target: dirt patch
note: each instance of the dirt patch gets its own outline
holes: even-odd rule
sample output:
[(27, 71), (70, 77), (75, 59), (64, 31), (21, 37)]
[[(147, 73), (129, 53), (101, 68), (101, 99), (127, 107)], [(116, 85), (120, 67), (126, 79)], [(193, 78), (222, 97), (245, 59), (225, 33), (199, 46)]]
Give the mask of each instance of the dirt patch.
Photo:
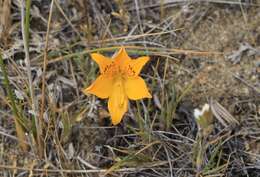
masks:
[[(30, 12), (29, 49), (32, 79), (37, 112), (32, 112), (32, 102), (29, 89), (21, 24), (21, 8), (18, 1), (12, 1), (10, 6), (11, 24), (6, 22), (9, 11), (0, 10), (0, 15), (5, 14), (4, 23), (1, 19), (0, 27), (5, 30), (0, 37), (6, 37), (0, 44), (2, 56), (8, 69), (8, 76), (19, 110), (25, 119), (26, 140), (30, 147), (28, 152), (22, 152), (19, 147), (14, 124), (14, 118), (3, 77), (0, 77), (0, 175), (5, 176), (27, 176), (31, 174), (38, 176), (98, 176), (103, 175), (114, 176), (259, 176), (259, 131), (260, 124), (259, 120), (260, 40), (260, 4), (256, 1), (244, 1), (239, 3), (235, 1), (202, 1), (198, 2), (186, 1), (173, 2), (164, 0), (160, 1), (91, 1), (76, 0), (72, 1), (53, 1), (53, 16), (50, 26), (48, 50), (45, 50), (48, 21), (52, 1), (32, 1)], [(116, 49), (107, 47), (125, 45), (132, 58), (149, 55), (151, 60), (144, 68), (141, 75), (147, 82), (153, 98), (140, 101), (130, 101), (129, 110), (125, 115), (123, 121), (117, 126), (111, 126), (106, 100), (84, 95), (81, 90), (92, 82), (98, 74), (98, 67), (90, 58), (88, 50), (97, 50), (107, 56), (112, 56)], [(214, 119), (203, 133), (193, 110), (200, 108), (207, 102), (214, 111)], [(43, 95), (45, 99), (43, 119), (43, 155), (39, 157), (38, 146), (35, 136), (33, 117), (39, 117)], [(45, 75), (45, 83), (42, 83), (43, 69), (43, 61), (46, 56), (49, 61)], [(46, 84), (46, 92), (42, 95), (42, 84)], [(6, 25), (11, 30), (10, 34), (6, 35)], [(0, 0), (0, 4), (9, 0)]]

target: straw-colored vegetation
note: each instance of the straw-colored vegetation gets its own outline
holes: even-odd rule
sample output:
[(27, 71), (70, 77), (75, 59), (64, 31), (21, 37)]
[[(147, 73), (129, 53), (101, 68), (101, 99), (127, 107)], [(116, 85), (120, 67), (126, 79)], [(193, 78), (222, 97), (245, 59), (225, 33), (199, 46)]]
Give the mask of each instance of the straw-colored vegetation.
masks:
[[(260, 58), (260, 3), (256, 0), (247, 1), (231, 0), (109, 0), (33, 0), (0, 0), (0, 176), (61, 176), (65, 177), (92, 176), (212, 176), (259, 176), (260, 172), (260, 80), (259, 76)], [(96, 63), (91, 60), (91, 54), (113, 58), (123, 45), (131, 59), (139, 58), (140, 60), (129, 60), (130, 71), (123, 64), (125, 56), (120, 58), (120, 62), (114, 65), (119, 69), (120, 84), (126, 84), (118, 89), (108, 90), (119, 81), (106, 79), (97, 86), (108, 87), (107, 91), (86, 89), (102, 72), (102, 65), (99, 72), (98, 66), (111, 62)], [(140, 79), (127, 88), (128, 77)], [(113, 70), (107, 74), (113, 78), (117, 70)], [(102, 98), (109, 98), (112, 103), (88, 93), (93, 93)], [(124, 97), (122, 110), (118, 105)], [(138, 66), (133, 65), (139, 62)]]

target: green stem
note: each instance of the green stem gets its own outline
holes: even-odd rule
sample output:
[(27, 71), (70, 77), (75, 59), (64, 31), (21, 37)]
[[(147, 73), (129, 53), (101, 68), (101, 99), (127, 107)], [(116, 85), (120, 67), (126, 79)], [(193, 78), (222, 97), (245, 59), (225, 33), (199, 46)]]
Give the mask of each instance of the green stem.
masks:
[(136, 101), (137, 109), (137, 113), (138, 111), (137, 115), (137, 119), (139, 126), (140, 132), (143, 133), (144, 131), (143, 121), (141, 116), (140, 109), (140, 105), (138, 101)]
[(26, 7), (25, 22), (25, 37), (27, 38), (25, 38), (28, 49), (29, 47), (29, 34), (30, 20), (30, 14), (31, 0), (26, 0)]
[(16, 131), (19, 140), (19, 144), (21, 148), (25, 151), (28, 149), (28, 145), (25, 140), (26, 140), (26, 138), (25, 133), (20, 120), (21, 120), (21, 115), (20, 115), (16, 105), (15, 98), (10, 86), (10, 84), (7, 73), (6, 69), (2, 56), (1, 52), (0, 54), (0, 67), (2, 71), (4, 79), (4, 85), (7, 91), (8, 97), (10, 100), (11, 108), (14, 115), (14, 119)]
[(11, 89), (10, 84), (7, 73), (6, 69), (2, 56), (1, 52), (0, 55), (0, 66), (3, 74), (4, 80), (4, 85), (7, 91), (7, 93), (11, 103), (11, 107), (13, 112), (15, 115), (15, 117), (19, 117), (18, 110), (15, 103), (15, 99), (13, 93)]

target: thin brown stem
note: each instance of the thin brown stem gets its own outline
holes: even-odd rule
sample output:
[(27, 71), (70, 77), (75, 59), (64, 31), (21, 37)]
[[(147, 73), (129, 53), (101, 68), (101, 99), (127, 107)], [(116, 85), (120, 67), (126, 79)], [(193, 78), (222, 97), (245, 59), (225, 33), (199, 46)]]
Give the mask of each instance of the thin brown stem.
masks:
[(39, 119), (39, 123), (41, 134), (39, 135), (38, 136), (39, 151), (40, 156), (44, 155), (43, 154), (43, 150), (41, 144), (42, 146), (42, 124), (44, 111), (45, 103), (45, 79), (46, 71), (48, 60), (48, 49), (49, 37), (50, 27), (52, 16), (54, 0), (52, 0), (51, 4), (50, 9), (48, 20), (47, 32), (46, 35), (45, 40), (44, 57), (43, 67), (42, 80), (42, 86), (41, 91), (42, 89), (41, 96), (41, 103)]

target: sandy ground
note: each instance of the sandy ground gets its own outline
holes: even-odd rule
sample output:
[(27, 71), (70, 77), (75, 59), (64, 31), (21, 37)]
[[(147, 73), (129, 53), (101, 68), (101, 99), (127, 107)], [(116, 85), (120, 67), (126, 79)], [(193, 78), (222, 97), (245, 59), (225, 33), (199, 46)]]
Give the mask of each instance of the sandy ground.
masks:
[[(14, 113), (11, 108), (7, 90), (4, 84), (3, 70), (0, 74), (0, 176), (156, 176), (260, 176), (260, 118), (260, 81), (260, 5), (258, 0), (238, 1), (210, 1), (134, 0), (117, 0), (109, 1), (93, 0), (53, 1), (53, 7), (50, 1), (32, 1), (30, 8), (29, 47), (28, 53), (31, 63), (30, 69), (26, 68), (26, 57), (21, 27), (21, 1), (0, 0), (0, 46), (12, 90), (15, 96), (15, 101), (24, 119), (25, 140), (29, 145), (25, 152), (19, 146)], [(144, 68), (141, 75), (147, 82), (153, 98), (130, 102), (129, 110), (120, 124), (116, 126), (111, 125), (107, 108), (107, 101), (90, 95), (84, 95), (81, 90), (92, 82), (98, 74), (98, 67), (90, 58), (89, 53), (98, 49), (103, 55), (112, 56), (116, 47), (125, 45), (130, 56), (134, 58), (144, 55), (149, 55), (151, 60)], [(207, 102), (210, 106), (212, 116), (208, 117), (208, 123), (203, 129), (193, 116), (194, 109), (201, 109)], [(40, 148), (35, 137), (33, 117), (40, 118), (42, 99), (44, 95), (45, 100), (42, 117), (42, 144)], [(44, 58), (49, 61), (44, 74)], [(44, 75), (46, 90), (42, 93), (43, 77)], [(30, 85), (33, 89), (33, 101), (30, 93)], [(31, 85), (28, 76), (29, 69), (32, 79)], [(138, 123), (140, 117), (142, 124)], [(32, 107), (32, 101), (36, 106)], [(38, 152), (42, 148), (42, 154)]]

